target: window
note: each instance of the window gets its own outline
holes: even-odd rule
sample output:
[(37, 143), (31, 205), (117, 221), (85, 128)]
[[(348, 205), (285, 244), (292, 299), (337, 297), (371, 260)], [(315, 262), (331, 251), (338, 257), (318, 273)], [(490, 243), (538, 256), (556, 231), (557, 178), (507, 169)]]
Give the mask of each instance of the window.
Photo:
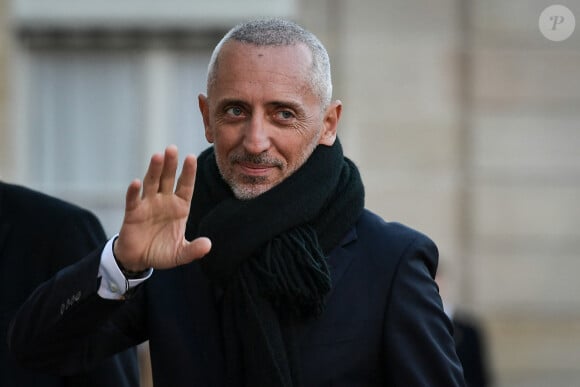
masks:
[(43, 191), (74, 202), (93, 210), (100, 218), (109, 234), (118, 230), (123, 215), (124, 195), (128, 183), (134, 178), (143, 176), (151, 153), (162, 150), (171, 143), (179, 145), (181, 160), (186, 153), (198, 153), (207, 146), (197, 103), (197, 95), (204, 91), (207, 64), (216, 39), (195, 39), (195, 44), (184, 44), (184, 36), (179, 34), (155, 35), (76, 35), (72, 33), (44, 33), (23, 37), (27, 48), (22, 60), (24, 65), (19, 77), (19, 115), (17, 122), (21, 172), (28, 184)]

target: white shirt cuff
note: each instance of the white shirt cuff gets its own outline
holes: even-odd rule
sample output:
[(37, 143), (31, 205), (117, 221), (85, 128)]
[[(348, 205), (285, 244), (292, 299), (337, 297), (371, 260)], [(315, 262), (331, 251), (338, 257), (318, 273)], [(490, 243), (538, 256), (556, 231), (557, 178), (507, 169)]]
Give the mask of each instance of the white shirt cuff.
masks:
[(127, 279), (123, 274), (116, 262), (113, 252), (113, 243), (118, 236), (116, 235), (107, 242), (102, 252), (98, 275), (101, 279), (100, 286), (97, 293), (101, 298), (115, 300), (121, 300), (125, 298), (125, 294), (131, 289), (137, 286), (148, 279), (153, 274), (153, 268), (149, 269), (142, 278), (134, 279)]

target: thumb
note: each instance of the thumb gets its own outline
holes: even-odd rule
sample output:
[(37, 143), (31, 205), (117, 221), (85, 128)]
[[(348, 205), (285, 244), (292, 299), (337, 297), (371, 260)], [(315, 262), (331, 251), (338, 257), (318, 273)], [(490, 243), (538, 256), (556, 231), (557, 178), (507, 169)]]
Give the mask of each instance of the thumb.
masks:
[(177, 258), (177, 264), (180, 265), (186, 264), (191, 262), (194, 260), (199, 259), (208, 254), (211, 249), (211, 240), (206, 237), (198, 237), (192, 241), (187, 243), (182, 250), (180, 255)]

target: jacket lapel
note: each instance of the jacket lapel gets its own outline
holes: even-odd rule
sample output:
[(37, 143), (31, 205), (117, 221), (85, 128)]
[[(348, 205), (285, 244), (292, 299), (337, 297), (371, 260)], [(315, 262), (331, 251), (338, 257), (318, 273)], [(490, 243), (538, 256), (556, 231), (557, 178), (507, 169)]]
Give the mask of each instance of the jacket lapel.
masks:
[(327, 261), (331, 277), (332, 288), (329, 296), (332, 294), (342, 276), (346, 271), (353, 259), (353, 254), (349, 253), (344, 247), (357, 239), (356, 227), (353, 227), (345, 236), (337, 247), (330, 252)]

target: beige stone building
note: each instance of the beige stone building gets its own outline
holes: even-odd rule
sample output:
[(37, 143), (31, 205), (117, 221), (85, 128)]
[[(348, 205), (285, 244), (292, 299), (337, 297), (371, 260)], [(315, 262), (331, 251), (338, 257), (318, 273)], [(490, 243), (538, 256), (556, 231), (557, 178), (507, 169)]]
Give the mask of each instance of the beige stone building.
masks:
[[(334, 64), (335, 97), (343, 100), (344, 110), (340, 136), (349, 155), (361, 168), (367, 189), (367, 206), (388, 219), (406, 223), (430, 235), (439, 245), (441, 257), (455, 281), (447, 297), (484, 321), (496, 387), (578, 386), (580, 377), (580, 204), (580, 28), (559, 43), (545, 38), (539, 28), (541, 11), (554, 3), (539, 0), (483, 1), (284, 0), (212, 1), (149, 0), (84, 2), (69, 0), (0, 0), (0, 178), (29, 185), (82, 204), (97, 212), (111, 234), (120, 224), (124, 187), (133, 178), (141, 175), (152, 151), (158, 151), (171, 141), (182, 145), (184, 151), (196, 152), (204, 146), (194, 98), (203, 88), (203, 74), (211, 46), (228, 27), (239, 20), (264, 14), (292, 17), (316, 33), (326, 44)], [(580, 18), (579, 0), (557, 1)], [(553, 29), (562, 28), (563, 19), (554, 19)]]
[(8, 108), (8, 96), (9, 92), (8, 87), (8, 78), (9, 74), (8, 69), (9, 54), (10, 50), (9, 45), (10, 35), (8, 23), (7, 0), (0, 0), (0, 162), (1, 168), (0, 177), (2, 176), (6, 166), (8, 166), (9, 158), (6, 154), (6, 146), (9, 142), (8, 133), (8, 122), (6, 117)]

